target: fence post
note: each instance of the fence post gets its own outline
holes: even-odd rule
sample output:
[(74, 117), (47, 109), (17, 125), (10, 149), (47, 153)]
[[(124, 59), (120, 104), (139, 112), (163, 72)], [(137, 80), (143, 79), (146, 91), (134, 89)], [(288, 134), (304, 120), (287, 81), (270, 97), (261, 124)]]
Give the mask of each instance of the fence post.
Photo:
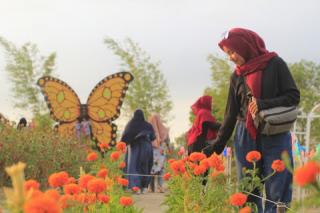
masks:
[(278, 203), (277, 204), (277, 211), (275, 212), (280, 213), (285, 213), (286, 209), (286, 204), (280, 202)]

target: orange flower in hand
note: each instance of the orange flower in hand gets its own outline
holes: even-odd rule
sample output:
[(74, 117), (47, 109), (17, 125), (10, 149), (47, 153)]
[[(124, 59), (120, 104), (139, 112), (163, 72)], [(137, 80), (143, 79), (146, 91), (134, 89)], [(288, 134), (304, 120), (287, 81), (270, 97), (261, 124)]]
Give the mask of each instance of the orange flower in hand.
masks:
[(277, 172), (283, 172), (285, 169), (285, 165), (283, 161), (279, 160), (274, 160), (271, 166), (271, 168)]
[(236, 193), (232, 195), (231, 195), (229, 199), (231, 205), (240, 207), (244, 205), (245, 204), (247, 200), (247, 196), (242, 193)]
[(257, 151), (250, 151), (248, 154), (247, 152), (246, 159), (249, 163), (250, 161), (250, 163), (259, 161), (261, 158), (261, 153)]
[(122, 196), (119, 201), (121, 205), (127, 207), (127, 206), (131, 206), (133, 203), (133, 201), (131, 197), (123, 196)]

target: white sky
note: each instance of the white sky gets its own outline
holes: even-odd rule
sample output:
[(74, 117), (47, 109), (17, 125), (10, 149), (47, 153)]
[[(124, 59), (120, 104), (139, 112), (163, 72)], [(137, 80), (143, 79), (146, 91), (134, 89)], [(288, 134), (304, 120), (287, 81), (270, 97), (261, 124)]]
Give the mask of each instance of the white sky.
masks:
[[(210, 72), (207, 57), (210, 53), (222, 54), (217, 45), (223, 32), (232, 27), (246, 27), (258, 32), (264, 39), (268, 49), (275, 51), (288, 62), (294, 62), (304, 59), (320, 63), (320, 18), (319, 14), (320, 2), (315, 0), (296, 1), (292, 0), (145, 0), (55, 0), (0, 0), (0, 35), (18, 45), (30, 42), (37, 44), (42, 54), (46, 55), (52, 52), (57, 52), (57, 68), (56, 73), (76, 91), (83, 102), (97, 82), (107, 75), (119, 71), (119, 59), (111, 53), (103, 42), (104, 38), (108, 36), (120, 41), (128, 37), (139, 43), (142, 49), (148, 52), (154, 61), (161, 61), (160, 67), (166, 77), (174, 105), (172, 113), (174, 118), (170, 124), (172, 137), (177, 136), (188, 129), (189, 124), (188, 115), (190, 106), (202, 93), (204, 88), (210, 85)], [(2, 49), (0, 51), (0, 112), (9, 118), (16, 120), (25, 113), (12, 109), (12, 101), (9, 83), (4, 69), (5, 59)]]

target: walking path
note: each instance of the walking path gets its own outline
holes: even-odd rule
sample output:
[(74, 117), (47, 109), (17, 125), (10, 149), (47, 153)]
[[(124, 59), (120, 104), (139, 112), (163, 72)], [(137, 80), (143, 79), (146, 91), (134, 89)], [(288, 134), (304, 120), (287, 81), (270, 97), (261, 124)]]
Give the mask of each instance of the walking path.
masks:
[(165, 213), (167, 209), (165, 205), (162, 205), (162, 202), (163, 204), (165, 198), (165, 194), (163, 193), (144, 193), (146, 194), (134, 195), (135, 202), (135, 206), (136, 206), (143, 209), (143, 213)]

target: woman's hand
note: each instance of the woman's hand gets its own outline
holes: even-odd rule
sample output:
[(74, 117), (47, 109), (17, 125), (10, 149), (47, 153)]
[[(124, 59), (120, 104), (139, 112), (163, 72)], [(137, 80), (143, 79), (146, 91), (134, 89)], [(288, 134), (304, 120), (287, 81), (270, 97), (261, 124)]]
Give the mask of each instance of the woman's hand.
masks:
[(258, 112), (258, 108), (256, 98), (252, 97), (252, 99), (250, 103), (249, 104), (249, 111), (252, 116), (253, 120)]

